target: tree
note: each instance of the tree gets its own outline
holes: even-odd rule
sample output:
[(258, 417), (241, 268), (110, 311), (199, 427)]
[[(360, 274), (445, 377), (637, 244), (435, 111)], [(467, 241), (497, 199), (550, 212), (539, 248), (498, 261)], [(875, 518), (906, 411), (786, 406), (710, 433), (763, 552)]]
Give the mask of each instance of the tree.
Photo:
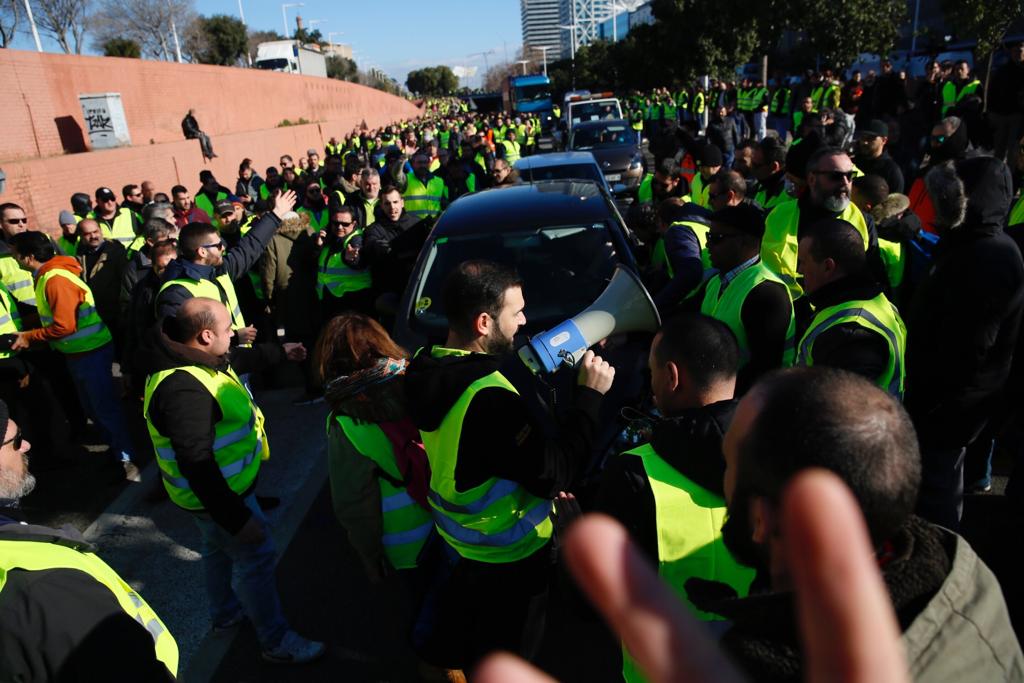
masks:
[(411, 91), (419, 95), (444, 95), (455, 91), (459, 87), (458, 79), (453, 72), (450, 67), (441, 65), (410, 71), (407, 76), (406, 85)]
[(131, 39), (117, 38), (111, 38), (103, 43), (102, 48), (104, 56), (112, 57), (141, 58), (141, 48), (138, 43)]
[(101, 49), (102, 44), (112, 38), (125, 38), (133, 40), (141, 46), (143, 56), (170, 61), (175, 59), (173, 39), (171, 33), (171, 23), (172, 17), (178, 33), (180, 42), (197, 15), (194, 9), (194, 0), (97, 0), (100, 4), (98, 11), (94, 13), (90, 25), (90, 31), (94, 36), (97, 49)]
[(227, 15), (216, 15), (209, 17), (199, 17), (199, 29), (205, 38), (205, 47), (196, 54), (197, 61), (201, 63), (228, 66), (236, 64), (246, 52), (247, 44), (247, 30), (245, 24), (238, 19)]
[(258, 50), (258, 45), (265, 42), (269, 42), (281, 40), (286, 40), (285, 36), (275, 31), (251, 31), (248, 33), (247, 52), (254, 60)]
[(801, 17), (800, 24), (806, 38), (806, 45), (825, 62), (837, 68), (843, 68), (855, 61), (859, 53), (889, 54), (899, 35), (899, 29), (906, 19), (907, 6), (905, 0), (859, 0), (843, 2), (821, 2), (817, 0), (797, 0), (793, 9), (795, 16)]
[(34, 0), (36, 25), (45, 33), (53, 37), (66, 54), (81, 54), (86, 26), (87, 16), (91, 5), (90, 0)]
[(21, 14), (22, 8), (19, 0), (0, 0), (0, 48), (6, 48), (10, 46), (18, 29), (21, 19)]
[(942, 7), (947, 23), (956, 27), (956, 33), (959, 38), (973, 38), (978, 42), (975, 51), (975, 58), (987, 57), (984, 99), (987, 109), (988, 90), (994, 54), (1004, 38), (1012, 23), (1021, 16), (1021, 0), (959, 0), (955, 2), (943, 0)]
[(346, 81), (354, 82), (358, 80), (358, 69), (356, 64), (353, 60), (332, 54), (326, 57), (327, 74), (329, 78)]
[(311, 31), (304, 27), (296, 30), (291, 38), (297, 40), (304, 44), (314, 43), (322, 46), (327, 44), (318, 28)]

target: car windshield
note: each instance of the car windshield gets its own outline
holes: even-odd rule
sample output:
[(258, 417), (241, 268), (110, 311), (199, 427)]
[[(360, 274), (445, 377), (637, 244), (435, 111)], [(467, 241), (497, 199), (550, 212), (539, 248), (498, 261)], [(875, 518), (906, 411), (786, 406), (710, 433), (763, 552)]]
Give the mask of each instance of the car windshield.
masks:
[(575, 150), (586, 150), (616, 146), (636, 144), (636, 137), (634, 131), (621, 125), (601, 127), (589, 127), (576, 129), (573, 133), (572, 138), (571, 148)]
[(258, 68), (264, 70), (282, 70), (288, 68), (289, 60), (285, 58), (273, 58), (267, 59), (260, 60), (255, 63)]
[(487, 259), (514, 267), (524, 282), (526, 330), (532, 333), (547, 329), (589, 306), (605, 288), (618, 261), (608, 225), (600, 223), (546, 227), (512, 232), (472, 234), (438, 238), (431, 245), (416, 291), (410, 324), (413, 329), (431, 339), (444, 339), (448, 327), (441, 300), (441, 289), (445, 276), (459, 264), (470, 259)]
[(534, 85), (526, 85), (515, 88), (516, 100), (520, 102), (538, 101), (550, 98), (550, 90), (548, 85), (544, 84), (538, 84)]
[(528, 169), (519, 173), (524, 180), (535, 182), (549, 180), (592, 180), (604, 184), (604, 178), (599, 168), (593, 163), (582, 163), (551, 166), (544, 166)]
[(572, 123), (587, 121), (606, 119), (614, 119), (621, 118), (621, 113), (617, 104), (613, 101), (596, 101), (577, 104), (572, 105), (571, 117)]

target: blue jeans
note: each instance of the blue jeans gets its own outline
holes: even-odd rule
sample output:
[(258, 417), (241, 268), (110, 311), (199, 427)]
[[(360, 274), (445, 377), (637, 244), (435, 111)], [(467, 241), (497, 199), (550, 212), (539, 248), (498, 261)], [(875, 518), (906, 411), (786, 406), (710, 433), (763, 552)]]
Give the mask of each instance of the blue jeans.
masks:
[(280, 603), (274, 575), (276, 555), (268, 524), (253, 492), (243, 499), (254, 518), (262, 524), (266, 537), (261, 544), (248, 544), (240, 542), (206, 513), (193, 513), (202, 538), (201, 551), (203, 560), (208, 598), (213, 624), (223, 624), (243, 610), (253, 623), (262, 649), (277, 647), (288, 628)]
[(112, 365), (114, 358), (114, 345), (109, 343), (98, 349), (81, 354), (69, 354), (65, 356), (68, 369), (74, 383), (84, 411), (104, 433), (113, 452), (123, 460), (132, 459), (134, 452), (119, 398), (114, 387), (112, 377)]

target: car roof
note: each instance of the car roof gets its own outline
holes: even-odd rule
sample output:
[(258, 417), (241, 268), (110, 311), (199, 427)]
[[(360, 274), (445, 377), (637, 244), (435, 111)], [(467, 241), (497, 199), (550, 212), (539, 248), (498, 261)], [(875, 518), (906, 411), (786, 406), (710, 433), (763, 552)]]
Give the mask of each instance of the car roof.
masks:
[(598, 119), (600, 120), (583, 121), (573, 125), (573, 132), (580, 129), (602, 129), (614, 125), (629, 128), (631, 123), (624, 119)]
[(592, 223), (607, 221), (611, 213), (603, 193), (595, 181), (583, 180), (554, 180), (519, 184), (486, 190), (461, 197), (450, 205), (439, 220), (432, 233), (432, 238), (451, 236), (524, 230), (546, 226)]
[(514, 168), (518, 170), (527, 169), (536, 169), (549, 167), (582, 164), (593, 164), (597, 163), (592, 153), (588, 151), (567, 151), (532, 155), (521, 158), (515, 162)]

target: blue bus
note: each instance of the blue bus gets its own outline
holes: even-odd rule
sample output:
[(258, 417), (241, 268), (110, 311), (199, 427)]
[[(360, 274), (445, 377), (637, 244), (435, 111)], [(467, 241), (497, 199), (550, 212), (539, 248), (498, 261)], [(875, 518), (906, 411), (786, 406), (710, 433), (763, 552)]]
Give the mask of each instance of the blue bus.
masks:
[(524, 115), (535, 116), (540, 119), (542, 134), (548, 134), (554, 126), (550, 79), (542, 74), (509, 76), (503, 88), (503, 99), (506, 112), (513, 116)]

